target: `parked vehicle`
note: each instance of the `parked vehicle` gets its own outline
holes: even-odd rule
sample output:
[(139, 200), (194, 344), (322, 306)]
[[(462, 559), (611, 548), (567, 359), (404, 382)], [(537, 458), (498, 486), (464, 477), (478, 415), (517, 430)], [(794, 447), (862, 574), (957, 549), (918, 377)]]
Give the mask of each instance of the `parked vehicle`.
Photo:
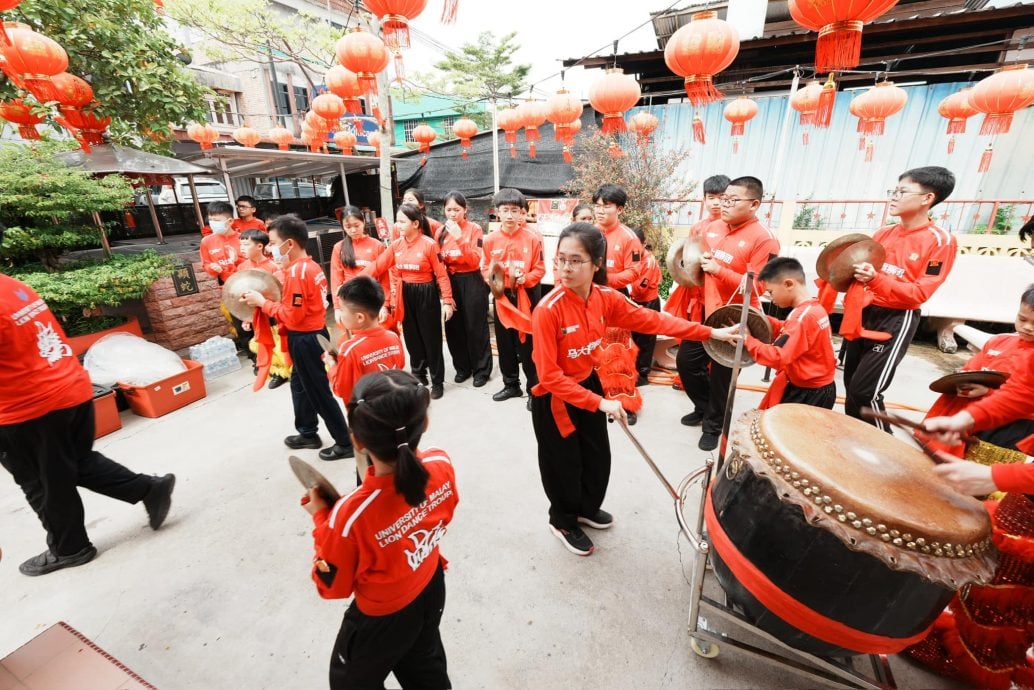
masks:
[[(212, 201), (229, 201), (229, 196), (224, 183), (215, 178), (201, 177), (195, 177), (194, 182), (199, 202), (204, 203)], [(158, 203), (165, 204), (178, 203), (193, 203), (193, 196), (189, 182), (186, 177), (174, 177), (175, 192), (172, 185), (164, 185), (158, 197)]]
[(257, 199), (276, 199), (281, 198), (286, 199), (313, 198), (317, 196), (323, 198), (328, 198), (332, 196), (330, 184), (318, 184), (314, 185), (307, 179), (281, 179), (278, 184), (274, 181), (256, 183), (253, 196)]

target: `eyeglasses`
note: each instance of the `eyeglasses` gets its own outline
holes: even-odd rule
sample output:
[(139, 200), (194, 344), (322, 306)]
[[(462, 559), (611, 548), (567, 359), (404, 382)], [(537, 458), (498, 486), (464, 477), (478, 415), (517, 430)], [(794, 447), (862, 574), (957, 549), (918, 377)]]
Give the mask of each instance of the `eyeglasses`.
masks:
[(742, 198), (726, 197), (722, 197), (718, 200), (721, 206), (732, 206), (737, 204), (742, 201), (752, 201), (757, 200), (752, 198)]
[(568, 268), (577, 269), (586, 264), (591, 263), (591, 260), (578, 259), (574, 258), (554, 257), (554, 266)]
[(496, 211), (497, 215), (502, 216), (516, 216), (520, 215), (522, 211), (519, 209), (505, 209), (501, 208)]
[(888, 198), (893, 199), (897, 199), (902, 197), (907, 194), (912, 194), (921, 195), (929, 193), (922, 191), (917, 191), (907, 190), (898, 188), (896, 189), (887, 190), (887, 194)]

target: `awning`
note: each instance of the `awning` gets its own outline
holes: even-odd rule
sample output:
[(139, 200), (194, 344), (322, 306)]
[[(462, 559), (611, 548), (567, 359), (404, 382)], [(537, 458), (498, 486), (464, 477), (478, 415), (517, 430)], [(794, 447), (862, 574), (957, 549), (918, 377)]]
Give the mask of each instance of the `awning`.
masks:
[(59, 153), (55, 157), (71, 168), (79, 168), (88, 173), (100, 175), (118, 173), (128, 175), (175, 175), (210, 174), (209, 170), (179, 159), (150, 153), (145, 151), (109, 144), (92, 146), (92, 153), (87, 154), (80, 150)]
[(228, 146), (198, 152), (188, 157), (191, 162), (204, 168), (204, 172), (224, 174), (231, 178), (242, 177), (313, 177), (334, 176), (378, 168), (380, 164), (378, 157), (316, 153), (304, 151), (282, 151), (278, 149)]

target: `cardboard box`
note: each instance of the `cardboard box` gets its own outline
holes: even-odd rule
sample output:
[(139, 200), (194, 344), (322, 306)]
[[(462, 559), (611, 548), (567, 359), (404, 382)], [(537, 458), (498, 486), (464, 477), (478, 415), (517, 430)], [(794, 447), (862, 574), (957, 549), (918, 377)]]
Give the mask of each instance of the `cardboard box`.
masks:
[(166, 378), (147, 386), (132, 386), (120, 383), (119, 387), (123, 392), (133, 412), (137, 415), (152, 418), (159, 417), (205, 397), (206, 393), (202, 365), (192, 360), (183, 360), (188, 370)]
[(93, 402), (95, 417), (95, 439), (99, 438), (118, 430), (122, 427), (119, 411), (117, 406), (115, 390), (107, 390), (104, 394), (94, 396)]

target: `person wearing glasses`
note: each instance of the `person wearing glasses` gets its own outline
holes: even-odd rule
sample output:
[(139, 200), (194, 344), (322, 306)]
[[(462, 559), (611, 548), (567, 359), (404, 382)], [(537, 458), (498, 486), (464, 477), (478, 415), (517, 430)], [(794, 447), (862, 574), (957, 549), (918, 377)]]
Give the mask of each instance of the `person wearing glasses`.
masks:
[[(881, 268), (865, 262), (854, 265), (855, 279), (865, 285), (867, 296), (871, 301), (862, 311), (863, 330), (891, 333), (891, 339), (882, 341), (859, 338), (847, 342), (844, 369), (845, 413), (859, 419), (864, 406), (884, 412), (884, 393), (892, 382), (898, 365), (903, 358), (919, 324), (921, 305), (928, 300), (946, 279), (955, 261), (958, 246), (952, 234), (936, 225), (930, 217), (930, 210), (950, 195), (955, 185), (955, 176), (944, 167), (930, 166), (908, 170), (899, 177), (897, 187), (888, 191), (890, 215), (898, 218), (898, 224), (877, 230), (872, 238), (884, 247), (886, 255)], [(879, 420), (866, 420), (890, 434), (891, 428), (887, 423)]]
[[(744, 277), (749, 270), (757, 276), (768, 262), (779, 254), (780, 245), (774, 234), (759, 222), (756, 215), (763, 196), (763, 183), (755, 177), (744, 176), (731, 180), (720, 199), (721, 220), (706, 227), (712, 249), (702, 254), (701, 265), (704, 275), (704, 318), (726, 304), (740, 299)], [(717, 449), (724, 421), (726, 402), (731, 381), (731, 369), (711, 360), (709, 369), (706, 402), (701, 422), (702, 433), (697, 446), (702, 450), (709, 451)], [(753, 285), (750, 291), (750, 303), (757, 308), (759, 290)], [(711, 231), (720, 234), (717, 239), (710, 239)]]
[(231, 227), (236, 233), (240, 234), (248, 230), (257, 230), (265, 232), (266, 228), (265, 222), (255, 215), (257, 210), (255, 197), (247, 195), (242, 195), (236, 199), (236, 205), (237, 217), (231, 223)]

